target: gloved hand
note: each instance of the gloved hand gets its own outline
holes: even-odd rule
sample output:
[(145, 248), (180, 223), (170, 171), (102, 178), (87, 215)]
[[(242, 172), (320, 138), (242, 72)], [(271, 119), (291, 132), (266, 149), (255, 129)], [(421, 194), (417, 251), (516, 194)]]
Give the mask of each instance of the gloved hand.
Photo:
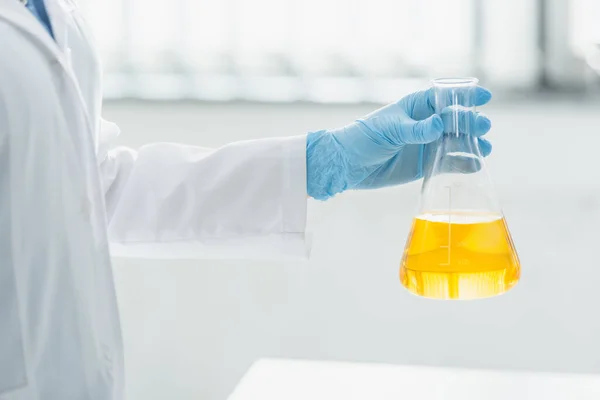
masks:
[[(319, 200), (325, 200), (348, 189), (370, 189), (406, 183), (422, 178), (428, 159), (427, 147), (441, 137), (445, 125), (450, 123), (451, 118), (445, 118), (445, 113), (453, 110), (443, 110), (441, 116), (434, 114), (434, 92), (431, 88), (407, 95), (397, 102), (388, 105), (342, 128), (312, 132), (307, 136), (307, 187), (308, 195)], [(461, 123), (468, 119), (472, 128), (471, 134), (478, 137), (488, 132), (491, 126), (490, 120), (482, 113), (465, 110), (460, 112), (459, 119)], [(474, 96), (475, 106), (485, 105), (491, 98), (491, 92), (481, 87), (477, 87)], [(478, 138), (479, 147), (483, 156), (490, 155), (492, 145), (484, 139)]]

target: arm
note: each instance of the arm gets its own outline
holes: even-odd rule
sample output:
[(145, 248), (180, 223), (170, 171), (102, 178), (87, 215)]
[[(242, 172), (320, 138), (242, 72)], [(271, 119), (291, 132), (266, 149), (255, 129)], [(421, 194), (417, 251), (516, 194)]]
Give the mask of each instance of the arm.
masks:
[[(256, 140), (233, 143), (214, 150), (204, 148), (168, 143), (149, 144), (136, 151), (126, 148), (116, 148), (108, 151), (102, 159), (100, 167), (106, 198), (111, 248), (113, 255), (168, 258), (260, 258), (276, 256), (307, 256), (305, 237), (306, 207), (306, 136)], [(115, 126), (105, 122), (103, 126), (104, 136), (115, 136)]]
[[(3, 61), (0, 65), (0, 327), (0, 391), (0, 398), (4, 392), (13, 390), (27, 385), (26, 364), (23, 349), (19, 303), (16, 272), (15, 257), (13, 253), (13, 239), (16, 215), (16, 211), (11, 196), (13, 181), (10, 167), (12, 158), (10, 153), (9, 108), (10, 97), (16, 97), (13, 102), (22, 102), (21, 89), (17, 87), (15, 77), (19, 77), (18, 68), (12, 63)], [(0, 23), (0, 35), (8, 33), (6, 26)], [(14, 48), (7, 48), (3, 52), (14, 51)], [(11, 89), (19, 89), (11, 94)]]
[[(137, 255), (174, 256), (209, 256), (242, 257), (286, 254), (305, 255), (304, 231), (307, 195), (319, 200), (325, 200), (347, 190), (376, 188), (406, 183), (421, 178), (429, 162), (427, 149), (441, 136), (445, 123), (442, 117), (433, 114), (432, 91), (428, 90), (410, 94), (342, 128), (309, 133), (307, 142), (305, 136), (282, 139), (267, 139), (236, 143), (212, 150), (174, 144), (157, 144), (145, 146), (138, 153), (124, 148), (110, 153), (103, 164), (110, 219), (109, 231), (115, 251), (133, 250)], [(468, 112), (460, 115), (477, 122), (476, 135), (484, 135), (489, 129), (489, 121), (483, 114)], [(492, 96), (487, 90), (478, 88), (478, 105), (484, 105)], [(478, 139), (484, 154), (489, 154), (491, 147), (485, 139)]]
[[(43, 346), (56, 338), (49, 332), (57, 332), (64, 337), (74, 337), (64, 321), (65, 305), (72, 300), (71, 271), (75, 269), (71, 258), (65, 256), (71, 244), (69, 226), (73, 213), (68, 207), (79, 199), (79, 193), (66, 192), (73, 183), (67, 178), (70, 164), (65, 159), (71, 144), (69, 132), (57, 94), (55, 76), (52, 69), (55, 65), (20, 31), (0, 20), (0, 41), (2, 45), (2, 60), (0, 64), (0, 399), (6, 391), (9, 397), (30, 398), (35, 390), (35, 378), (43, 350), (52, 353)], [(53, 318), (55, 310), (60, 310), (62, 316)], [(68, 374), (70, 381), (80, 377)]]

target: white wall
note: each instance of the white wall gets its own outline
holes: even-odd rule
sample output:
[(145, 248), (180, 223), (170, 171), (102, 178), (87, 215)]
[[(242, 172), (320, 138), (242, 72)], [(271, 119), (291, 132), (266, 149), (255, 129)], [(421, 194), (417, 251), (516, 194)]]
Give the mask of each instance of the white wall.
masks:
[[(252, 362), (259, 357), (270, 356), (500, 368), (600, 372), (600, 317), (600, 262), (597, 254), (600, 220), (600, 170), (597, 155), (600, 140), (598, 104), (545, 103), (535, 106), (524, 104), (497, 104), (486, 109), (494, 124), (489, 137), (496, 147), (488, 163), (523, 265), (522, 282), (507, 295), (477, 302), (443, 302), (420, 299), (405, 292), (398, 280), (399, 261), (417, 199), (419, 184), (374, 192), (348, 193), (324, 204), (310, 203), (310, 222), (316, 236), (310, 262), (217, 262), (189, 261), (163, 263), (149, 260), (114, 261), (125, 336), (129, 400), (200, 399), (224, 399)], [(154, 140), (179, 141), (214, 147), (234, 140), (281, 135), (293, 135), (312, 129), (341, 125), (373, 108), (368, 106), (294, 106), (178, 104), (156, 105), (107, 105), (105, 115), (119, 123), (125, 132), (121, 142), (136, 146)]]

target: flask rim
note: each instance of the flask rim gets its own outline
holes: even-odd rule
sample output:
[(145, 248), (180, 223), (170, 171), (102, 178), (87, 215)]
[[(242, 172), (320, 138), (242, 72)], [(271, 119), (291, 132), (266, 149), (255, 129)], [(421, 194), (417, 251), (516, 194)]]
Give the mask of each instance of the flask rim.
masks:
[(431, 79), (431, 84), (435, 87), (464, 87), (473, 86), (478, 85), (479, 79), (474, 77), (443, 77), (439, 78)]

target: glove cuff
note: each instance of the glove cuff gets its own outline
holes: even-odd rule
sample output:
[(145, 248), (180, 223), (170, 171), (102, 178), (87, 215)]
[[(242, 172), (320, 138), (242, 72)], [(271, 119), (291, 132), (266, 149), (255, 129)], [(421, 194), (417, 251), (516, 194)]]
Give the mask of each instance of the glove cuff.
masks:
[(324, 130), (314, 132), (310, 132), (307, 136), (306, 154), (307, 160), (307, 192), (310, 197), (319, 200), (326, 200), (348, 189), (348, 183), (346, 178), (348, 167), (348, 161), (341, 146), (336, 140), (332, 132)]

